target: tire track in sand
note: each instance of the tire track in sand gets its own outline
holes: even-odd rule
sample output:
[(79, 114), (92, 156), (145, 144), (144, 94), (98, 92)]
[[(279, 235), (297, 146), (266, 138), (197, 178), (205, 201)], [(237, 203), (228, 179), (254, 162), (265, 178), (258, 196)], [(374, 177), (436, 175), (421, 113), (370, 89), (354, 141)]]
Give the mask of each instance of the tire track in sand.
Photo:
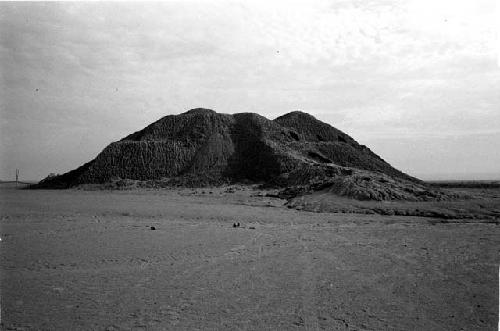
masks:
[(302, 316), (304, 323), (305, 330), (310, 331), (315, 331), (319, 330), (319, 325), (318, 320), (315, 291), (316, 289), (316, 277), (314, 273), (313, 256), (312, 252), (309, 248), (307, 243), (308, 239), (299, 235), (298, 239), (303, 248), (303, 252), (300, 257), (300, 263), (304, 266), (301, 277), (302, 291)]

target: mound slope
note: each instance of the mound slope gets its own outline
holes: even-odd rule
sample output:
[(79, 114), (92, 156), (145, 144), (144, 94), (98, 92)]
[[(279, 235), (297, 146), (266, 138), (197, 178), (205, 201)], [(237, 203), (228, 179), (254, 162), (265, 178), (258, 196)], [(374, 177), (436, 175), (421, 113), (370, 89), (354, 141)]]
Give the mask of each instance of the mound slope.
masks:
[(105, 183), (117, 178), (147, 181), (162, 181), (184, 186), (201, 186), (243, 181), (288, 188), (288, 194), (326, 188), (333, 193), (360, 199), (386, 200), (391, 199), (421, 199), (435, 196), (422, 182), (396, 169), (366, 147), (358, 143), (347, 134), (303, 112), (292, 112), (272, 120), (254, 113), (221, 114), (209, 109), (198, 108), (178, 115), (166, 116), (139, 131), (109, 145), (94, 159), (78, 168), (65, 174), (43, 180), (38, 184), (37, 188), (66, 188), (83, 184)]

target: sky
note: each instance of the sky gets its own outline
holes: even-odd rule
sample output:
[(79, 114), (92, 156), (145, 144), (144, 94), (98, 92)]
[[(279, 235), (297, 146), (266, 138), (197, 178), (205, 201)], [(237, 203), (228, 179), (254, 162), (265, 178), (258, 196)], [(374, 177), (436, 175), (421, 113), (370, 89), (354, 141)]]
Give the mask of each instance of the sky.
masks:
[(65, 173), (92, 159), (107, 145), (169, 114), (178, 114), (198, 106), (224, 113), (255, 112), (272, 119), (295, 109), (307, 112), (345, 132), (400, 170), (423, 179), (500, 179), (500, 8), (497, 0), (355, 0), (313, 1), (208, 1), (127, 2), (100, 2), (0, 3), (0, 180), (13, 179), (17, 167), (23, 179), (38, 180), (52, 173)]

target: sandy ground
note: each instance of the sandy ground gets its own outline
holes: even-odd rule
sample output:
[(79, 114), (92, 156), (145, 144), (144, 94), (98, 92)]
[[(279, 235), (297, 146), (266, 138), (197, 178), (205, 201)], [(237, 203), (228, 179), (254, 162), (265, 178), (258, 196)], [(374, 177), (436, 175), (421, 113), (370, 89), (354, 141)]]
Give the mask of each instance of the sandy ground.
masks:
[[(420, 217), (313, 213), (287, 209), (281, 200), (256, 196), (250, 191), (199, 190), (195, 195), (191, 190), (171, 191), (35, 191), (4, 189), (0, 191), (1, 307), (2, 327), (7, 330), (379, 330), (495, 330), (498, 325), (498, 274), (500, 242), (500, 225), (484, 223), (442, 224)], [(241, 228), (233, 228), (233, 222), (241, 222)]]

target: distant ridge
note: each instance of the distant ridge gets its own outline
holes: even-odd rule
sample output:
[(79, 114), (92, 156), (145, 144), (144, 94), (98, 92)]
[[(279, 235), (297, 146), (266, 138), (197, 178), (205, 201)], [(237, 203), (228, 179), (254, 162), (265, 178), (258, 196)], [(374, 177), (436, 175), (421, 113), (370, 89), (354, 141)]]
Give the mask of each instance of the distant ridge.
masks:
[(17, 181), (4, 181), (0, 180), (0, 184), (19, 184), (30, 185), (34, 183), (35, 182), (29, 182), (19, 181), (15, 182)]
[(296, 191), (327, 189), (333, 193), (360, 199), (388, 200), (393, 199), (406, 199), (415, 200), (437, 196), (420, 181), (394, 168), (364, 145), (360, 145), (350, 136), (326, 123), (320, 121), (306, 113), (295, 111), (271, 120), (255, 113), (221, 114), (209, 109), (197, 108), (178, 115), (168, 115), (142, 129), (108, 145), (95, 159), (67, 173), (41, 181), (35, 188), (67, 188), (83, 184), (105, 183), (118, 178), (145, 181), (153, 181), (182, 186), (203, 186), (237, 182), (250, 182), (285, 188), (292, 188)]

